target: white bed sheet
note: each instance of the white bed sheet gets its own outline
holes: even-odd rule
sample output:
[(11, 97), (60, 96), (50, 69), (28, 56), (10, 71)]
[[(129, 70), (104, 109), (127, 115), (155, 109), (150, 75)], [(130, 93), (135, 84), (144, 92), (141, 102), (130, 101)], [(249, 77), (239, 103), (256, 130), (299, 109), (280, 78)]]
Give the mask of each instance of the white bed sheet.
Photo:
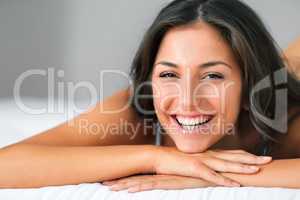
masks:
[(300, 191), (298, 190), (275, 188), (253, 188), (249, 187), (239, 188), (225, 188), (225, 187), (193, 189), (177, 190), (157, 190), (134, 193), (129, 193), (125, 191), (114, 192), (109, 190), (107, 186), (104, 186), (98, 183), (90, 184), (71, 185), (55, 187), (46, 187), (38, 189), (4, 189), (0, 190), (0, 198), (4, 200), (15, 200), (19, 199), (26, 200), (123, 200), (127, 199), (144, 200), (186, 200), (224, 200), (222, 199), (231, 200), (260, 200), (264, 199), (281, 200), (295, 200), (300, 199)]
[[(215, 187), (194, 189), (176, 190), (158, 190), (135, 193), (131, 194), (126, 191), (114, 192), (109, 190), (107, 186), (104, 186), (99, 183), (95, 183), (91, 184), (87, 183), (77, 185), (55, 186), (31, 189), (0, 189), (0, 200), (78, 200), (99, 200), (103, 199), (108, 200), (137, 199), (145, 200), (156, 199), (170, 199), (174, 200), (178, 199), (199, 200), (218, 200), (222, 199), (235, 200), (251, 200), (258, 199), (287, 200), (300, 199), (300, 190), (293, 189), (273, 188), (267, 188), (247, 187), (237, 188)], [(2, 125), (3, 131), (0, 135), (0, 147), (2, 147), (45, 130), (61, 123), (69, 118), (64, 114), (53, 114), (31, 115), (25, 113), (18, 109), (13, 101), (2, 100), (0, 103), (0, 121)], [(46, 102), (42, 100), (28, 100), (33, 104), (42, 105)]]

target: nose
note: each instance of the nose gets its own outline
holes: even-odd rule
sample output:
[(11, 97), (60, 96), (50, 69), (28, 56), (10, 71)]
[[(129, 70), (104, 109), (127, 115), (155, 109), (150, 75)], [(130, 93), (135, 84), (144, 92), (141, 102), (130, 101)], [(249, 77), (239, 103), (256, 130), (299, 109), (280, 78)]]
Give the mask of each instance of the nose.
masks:
[(195, 111), (196, 109), (196, 103), (194, 95), (194, 91), (196, 87), (195, 82), (192, 77), (187, 76), (186, 78), (182, 79), (182, 81), (180, 83), (180, 91), (179, 100), (179, 104), (178, 106), (180, 111), (189, 112)]
[(190, 75), (187, 74), (184, 78), (180, 80), (179, 85), (180, 83), (180, 89), (178, 97), (177, 106), (177, 111), (180, 112), (188, 114), (195, 114), (204, 113), (209, 114), (213, 112), (214, 112), (213, 106), (211, 104), (210, 99), (212, 95), (213, 94), (210, 94), (212, 89), (204, 83), (199, 82), (199, 79), (197, 75), (198, 74)]

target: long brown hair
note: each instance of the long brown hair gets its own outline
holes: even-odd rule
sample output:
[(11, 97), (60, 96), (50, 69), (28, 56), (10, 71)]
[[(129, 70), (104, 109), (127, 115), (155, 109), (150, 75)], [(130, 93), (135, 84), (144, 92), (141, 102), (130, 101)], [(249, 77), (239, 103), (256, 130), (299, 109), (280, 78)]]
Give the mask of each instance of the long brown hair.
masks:
[[(277, 113), (278, 109), (282, 110), (285, 105), (281, 104), (286, 100), (289, 105), (295, 105), (299, 106), (300, 94), (300, 85), (298, 80), (287, 72), (284, 62), (281, 56), (279, 48), (259, 17), (250, 7), (238, 0), (175, 0), (164, 7), (160, 12), (146, 33), (134, 58), (130, 74), (133, 80), (134, 96), (132, 104), (138, 114), (142, 117), (156, 119), (152, 98), (139, 98), (143, 95), (147, 95), (151, 97), (152, 93), (151, 84), (143, 84), (150, 81), (153, 65), (161, 42), (165, 34), (172, 28), (192, 23), (198, 20), (201, 20), (215, 27), (221, 34), (230, 46), (242, 71), (243, 89), (243, 99), (248, 105), (251, 122), (258, 132), (262, 134), (266, 140), (275, 138), (276, 133), (287, 133), (286, 129), (282, 130), (278, 125), (278, 121), (266, 121), (266, 119), (273, 119)], [(262, 86), (258, 92), (257, 85)], [(286, 96), (284, 96), (282, 91), (286, 91)]]

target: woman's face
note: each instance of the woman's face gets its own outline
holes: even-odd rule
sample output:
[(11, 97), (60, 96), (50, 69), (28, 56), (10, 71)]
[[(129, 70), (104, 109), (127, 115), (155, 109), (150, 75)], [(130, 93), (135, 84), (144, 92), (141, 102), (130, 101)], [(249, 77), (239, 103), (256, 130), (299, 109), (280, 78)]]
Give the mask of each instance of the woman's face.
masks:
[(227, 134), (234, 134), (234, 126), (237, 120), (240, 109), (241, 99), (241, 78), (240, 69), (228, 44), (223, 39), (218, 31), (210, 25), (202, 22), (198, 22), (191, 25), (187, 25), (171, 29), (165, 36), (161, 44), (155, 60), (153, 71), (151, 77), (152, 81), (153, 97), (155, 111), (158, 119), (166, 132), (173, 141), (178, 149), (184, 152), (190, 153), (203, 152), (218, 141)]

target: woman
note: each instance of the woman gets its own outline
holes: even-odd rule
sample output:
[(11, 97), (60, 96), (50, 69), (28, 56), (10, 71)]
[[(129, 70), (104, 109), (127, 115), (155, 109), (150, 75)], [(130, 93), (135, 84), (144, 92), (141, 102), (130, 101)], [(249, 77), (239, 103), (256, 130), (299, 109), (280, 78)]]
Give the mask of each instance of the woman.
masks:
[[(0, 176), (0, 187), (37, 187), (49, 185), (75, 184), (85, 182), (102, 182), (113, 190), (127, 189), (131, 192), (154, 189), (175, 189), (214, 186), (254, 186), (300, 188), (300, 176), (298, 172), (300, 165), (300, 152), (298, 146), (300, 139), (296, 132), (299, 127), (299, 83), (296, 79), (297, 60), (293, 55), (300, 56), (300, 42), (286, 52), (293, 52), (285, 63), (293, 63), (288, 73), (271, 37), (260, 20), (252, 10), (238, 0), (176, 0), (163, 8), (147, 32), (134, 60), (131, 73), (134, 81), (133, 90), (129, 89), (119, 92), (99, 104), (93, 109), (64, 124), (33, 137), (1, 149), (0, 160), (5, 164), (2, 168)], [(107, 127), (95, 132), (88, 128), (96, 126)], [(103, 113), (103, 109), (114, 112)], [(130, 131), (124, 130), (130, 126)]]

